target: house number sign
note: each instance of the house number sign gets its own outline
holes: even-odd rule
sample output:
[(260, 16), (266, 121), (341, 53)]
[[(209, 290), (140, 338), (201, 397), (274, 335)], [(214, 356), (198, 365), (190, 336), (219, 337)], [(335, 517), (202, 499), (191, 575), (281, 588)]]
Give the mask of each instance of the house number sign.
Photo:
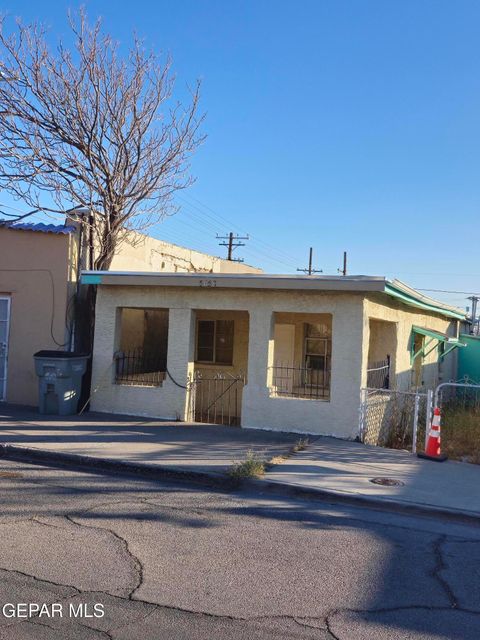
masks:
[(218, 285), (217, 284), (216, 280), (208, 279), (203, 279), (199, 281), (199, 286), (204, 287), (215, 287)]

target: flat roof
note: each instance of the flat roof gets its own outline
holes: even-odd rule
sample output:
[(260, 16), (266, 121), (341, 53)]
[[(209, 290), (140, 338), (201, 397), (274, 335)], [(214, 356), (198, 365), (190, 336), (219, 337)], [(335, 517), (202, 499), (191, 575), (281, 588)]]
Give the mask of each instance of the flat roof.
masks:
[(272, 274), (179, 273), (116, 271), (82, 271), (81, 282), (85, 284), (116, 286), (151, 286), (174, 287), (231, 288), (274, 290), (321, 291), (366, 293), (373, 292), (383, 293), (410, 306), (439, 313), (445, 316), (460, 319), (465, 319), (465, 311), (426, 296), (398, 280), (391, 281), (382, 276), (352, 275), (348, 276)]

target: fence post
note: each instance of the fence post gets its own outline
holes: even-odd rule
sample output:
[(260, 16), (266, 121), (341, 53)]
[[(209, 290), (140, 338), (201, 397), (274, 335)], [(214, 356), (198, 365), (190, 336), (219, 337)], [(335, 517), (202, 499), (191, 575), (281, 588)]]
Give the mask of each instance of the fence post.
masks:
[(366, 409), (367, 393), (367, 389), (361, 389), (360, 397), (359, 420), (359, 436), (360, 442), (364, 442), (365, 425)]
[(418, 420), (419, 410), (420, 396), (418, 392), (415, 395), (414, 407), (413, 428), (412, 451), (412, 453), (416, 453), (417, 444), (417, 440)]

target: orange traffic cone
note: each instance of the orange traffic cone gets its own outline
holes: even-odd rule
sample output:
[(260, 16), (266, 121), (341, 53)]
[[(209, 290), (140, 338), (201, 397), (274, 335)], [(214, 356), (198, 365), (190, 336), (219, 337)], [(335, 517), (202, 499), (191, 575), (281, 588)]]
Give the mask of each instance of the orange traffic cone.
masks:
[(418, 452), (418, 457), (425, 459), (442, 462), (447, 460), (447, 455), (441, 453), (441, 431), (440, 426), (441, 414), (439, 408), (435, 408), (430, 430), (428, 436), (426, 448), (425, 452)]

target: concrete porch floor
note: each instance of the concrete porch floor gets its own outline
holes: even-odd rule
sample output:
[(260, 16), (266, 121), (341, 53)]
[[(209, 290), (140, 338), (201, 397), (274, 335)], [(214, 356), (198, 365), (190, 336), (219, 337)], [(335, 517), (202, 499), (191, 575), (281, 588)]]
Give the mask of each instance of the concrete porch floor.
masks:
[(47, 451), (167, 467), (189, 471), (206, 471), (212, 473), (223, 473), (235, 462), (243, 459), (249, 449), (268, 459), (286, 453), (300, 436), (296, 434), (282, 433), (206, 424), (171, 422), (135, 416), (129, 416), (90, 412), (72, 416), (41, 416), (35, 408), (0, 403), (0, 443)]

